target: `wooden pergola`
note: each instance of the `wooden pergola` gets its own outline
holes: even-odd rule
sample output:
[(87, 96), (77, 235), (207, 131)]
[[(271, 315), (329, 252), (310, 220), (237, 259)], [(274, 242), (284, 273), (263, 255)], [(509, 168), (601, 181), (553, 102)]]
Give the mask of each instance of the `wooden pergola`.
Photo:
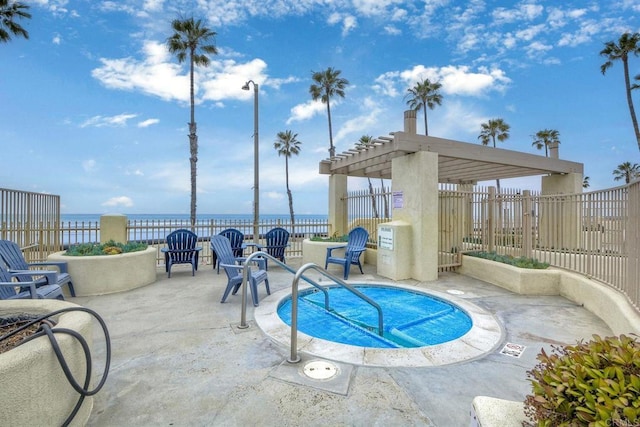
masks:
[(321, 174), (340, 174), (352, 177), (363, 177), (391, 179), (391, 165), (392, 159), (422, 151), (438, 153), (438, 183), (474, 184), (480, 181), (552, 174), (583, 173), (583, 164), (552, 157), (558, 154), (552, 150), (552, 156), (548, 157), (487, 146), (404, 132), (396, 132), (388, 136), (378, 137), (365, 147), (357, 146), (320, 162), (319, 170)]

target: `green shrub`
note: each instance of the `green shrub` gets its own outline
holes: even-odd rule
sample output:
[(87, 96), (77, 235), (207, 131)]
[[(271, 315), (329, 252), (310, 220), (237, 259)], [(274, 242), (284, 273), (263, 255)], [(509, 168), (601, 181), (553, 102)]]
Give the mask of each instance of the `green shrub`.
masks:
[(324, 242), (348, 242), (348, 235), (343, 235), (339, 236), (336, 234), (333, 235), (328, 237), (326, 236), (314, 236), (310, 238), (311, 241)]
[(549, 267), (549, 263), (539, 262), (537, 259), (524, 257), (515, 257), (508, 255), (500, 255), (495, 252), (475, 251), (471, 252), (466, 252), (465, 255), (467, 255), (512, 265), (520, 268), (535, 269), (545, 269)]
[(65, 255), (74, 256), (88, 256), (113, 255), (122, 253), (135, 252), (144, 250), (149, 246), (144, 243), (129, 242), (125, 244), (119, 243), (111, 240), (103, 244), (91, 243), (78, 244), (70, 246), (65, 253)]
[(640, 343), (636, 339), (624, 335), (604, 338), (594, 335), (592, 341), (564, 347), (553, 347), (550, 355), (543, 350), (537, 357), (540, 363), (527, 373), (532, 386), (533, 394), (526, 397), (525, 403), (525, 414), (537, 427), (566, 426), (608, 426), (623, 427), (640, 425)]

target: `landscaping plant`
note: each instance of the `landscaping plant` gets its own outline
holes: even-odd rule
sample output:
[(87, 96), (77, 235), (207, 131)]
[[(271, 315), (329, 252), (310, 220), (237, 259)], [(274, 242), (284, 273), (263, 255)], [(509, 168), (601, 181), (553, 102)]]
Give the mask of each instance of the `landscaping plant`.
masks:
[(640, 425), (640, 342), (635, 338), (624, 335), (602, 338), (595, 334), (592, 341), (564, 347), (552, 347), (552, 352), (548, 355), (543, 348), (536, 358), (540, 361), (527, 375), (532, 385), (533, 394), (526, 396), (524, 413), (533, 424), (523, 423), (540, 427), (563, 426), (626, 427)]
[(65, 255), (74, 256), (87, 256), (110, 255), (114, 255), (122, 253), (135, 252), (145, 250), (148, 245), (144, 243), (130, 242), (125, 244), (116, 242), (111, 240), (103, 244), (91, 243), (86, 243), (73, 245), (69, 247), (65, 253)]
[(541, 262), (534, 258), (522, 257), (515, 257), (508, 255), (500, 255), (495, 252), (474, 251), (472, 252), (466, 252), (465, 255), (477, 257), (507, 264), (521, 268), (536, 269), (545, 269), (549, 267), (548, 263)]

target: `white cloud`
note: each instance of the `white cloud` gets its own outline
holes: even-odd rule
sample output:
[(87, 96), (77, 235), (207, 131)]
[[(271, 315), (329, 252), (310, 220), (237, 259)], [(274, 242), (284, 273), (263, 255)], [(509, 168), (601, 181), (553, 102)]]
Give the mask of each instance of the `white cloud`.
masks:
[(161, 121), (158, 119), (148, 119), (141, 122), (139, 122), (137, 126), (143, 128), (145, 128), (155, 124), (157, 124)]
[(60, 45), (62, 41), (62, 38), (60, 34), (59, 33), (55, 33), (52, 39), (52, 43), (56, 45)]
[(115, 116), (102, 116), (100, 115), (91, 117), (84, 122), (79, 125), (81, 128), (90, 127), (121, 127), (126, 126), (128, 120), (135, 118), (138, 114), (120, 114)]
[[(412, 87), (417, 82), (425, 78), (435, 81), (439, 81), (442, 85), (441, 91), (446, 94), (468, 96), (479, 96), (491, 91), (504, 91), (511, 81), (503, 70), (496, 68), (491, 69), (484, 67), (479, 67), (474, 73), (469, 66), (426, 67), (423, 65), (419, 65), (410, 69), (399, 72), (388, 72), (376, 78), (374, 88), (378, 92), (388, 96), (397, 96), (401, 93), (405, 95), (407, 87)], [(398, 87), (403, 87), (399, 91)]]
[[(93, 70), (91, 75), (108, 88), (137, 91), (172, 101), (189, 102), (190, 93), (189, 86), (189, 71), (187, 65), (174, 63), (164, 43), (147, 40), (143, 45), (141, 60), (131, 57), (116, 59), (100, 58), (102, 66)], [(196, 104), (205, 100), (220, 101), (231, 99), (249, 99), (253, 95), (240, 89), (249, 78), (260, 84), (268, 79), (265, 73), (267, 65), (263, 60), (257, 58), (242, 64), (231, 59), (218, 60), (212, 57), (209, 67), (196, 67), (194, 74), (194, 84), (196, 92)]]
[(131, 198), (130, 198), (126, 196), (117, 196), (119, 197), (114, 197), (106, 201), (101, 204), (102, 206), (113, 207), (132, 207), (134, 204)]
[[(287, 119), (286, 124), (290, 124), (297, 121), (302, 121), (307, 120), (311, 118), (317, 114), (326, 111), (326, 105), (319, 101), (310, 100), (302, 104), (295, 105), (291, 110), (291, 116)], [(334, 105), (333, 101), (330, 105)]]

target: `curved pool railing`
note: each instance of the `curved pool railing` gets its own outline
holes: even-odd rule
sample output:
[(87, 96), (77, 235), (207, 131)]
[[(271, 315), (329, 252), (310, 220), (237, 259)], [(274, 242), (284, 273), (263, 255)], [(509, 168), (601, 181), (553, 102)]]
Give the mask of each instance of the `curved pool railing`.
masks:
[(330, 306), (329, 295), (326, 288), (302, 274), (307, 270), (312, 269), (318, 272), (335, 283), (343, 287), (369, 304), (378, 311), (378, 334), (383, 337), (384, 329), (383, 313), (380, 305), (364, 294), (338, 277), (332, 275), (327, 271), (315, 263), (308, 263), (302, 266), (296, 271), (279, 260), (264, 252), (260, 251), (251, 254), (246, 260), (244, 264), (241, 299), (241, 321), (238, 328), (242, 329), (249, 328), (246, 319), (247, 285), (249, 280), (251, 267), (250, 262), (256, 258), (265, 258), (271, 260), (294, 275), (292, 283), (291, 299), (292, 303), (291, 310), (291, 352), (288, 362), (295, 363), (299, 362), (300, 358), (297, 353), (297, 317), (298, 295), (298, 284), (301, 279), (323, 292), (325, 297), (325, 310), (330, 311)]
[(384, 333), (383, 320), (383, 315), (381, 307), (374, 301), (353, 287), (342, 280), (332, 275), (315, 263), (307, 263), (298, 269), (294, 276), (292, 284), (291, 305), (291, 352), (288, 362), (293, 363), (299, 362), (300, 358), (297, 353), (297, 316), (298, 294), (298, 283), (301, 278), (308, 281), (306, 277), (302, 275), (307, 269), (313, 269), (351, 292), (368, 303), (378, 311), (378, 332), (381, 337)]

